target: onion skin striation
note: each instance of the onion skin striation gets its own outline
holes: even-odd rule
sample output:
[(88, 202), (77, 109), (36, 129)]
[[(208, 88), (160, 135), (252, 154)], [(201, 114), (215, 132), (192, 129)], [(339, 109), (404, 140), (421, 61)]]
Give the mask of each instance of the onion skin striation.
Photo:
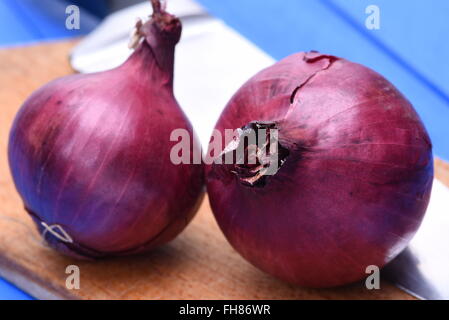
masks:
[[(29, 213), (49, 244), (62, 253), (79, 258), (96, 258), (144, 252), (169, 241), (182, 231), (195, 214), (203, 193), (204, 175), (202, 165), (174, 164), (170, 161), (170, 151), (174, 143), (170, 141), (170, 133), (175, 129), (184, 128), (195, 139), (191, 125), (177, 103), (173, 94), (173, 70), (175, 45), (179, 40), (182, 28), (179, 20), (161, 9), (158, 1), (152, 1), (155, 9), (152, 19), (141, 26), (139, 31), (143, 39), (128, 60), (118, 68), (101, 73), (72, 75), (55, 80), (34, 92), (22, 106), (11, 129), (8, 152), (11, 171), (17, 188)], [(192, 148), (200, 148), (198, 143), (192, 143)]]
[(413, 107), (395, 87), (379, 74), (361, 65), (336, 57), (313, 52), (297, 53), (260, 72), (241, 87), (228, 104), (216, 124), (216, 129), (223, 133), (225, 129), (246, 128), (254, 124), (275, 126), (278, 130), (279, 144), (284, 157), (282, 165), (275, 174), (256, 181), (248, 179), (248, 172), (242, 172), (242, 166), (223, 164), (206, 165), (206, 179), (210, 203), (219, 226), (233, 247), (247, 260), (262, 270), (288, 282), (308, 287), (331, 287), (353, 282), (368, 276), (365, 269), (370, 265), (383, 266), (403, 250), (419, 227), (428, 204), (433, 178), (432, 146), (426, 130)]

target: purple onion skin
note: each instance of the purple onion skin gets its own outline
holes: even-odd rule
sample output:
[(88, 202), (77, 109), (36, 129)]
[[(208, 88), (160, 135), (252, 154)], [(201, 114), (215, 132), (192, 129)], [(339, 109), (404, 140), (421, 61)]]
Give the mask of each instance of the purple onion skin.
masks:
[[(65, 254), (79, 258), (94, 258), (123, 255), (144, 252), (169, 241), (182, 231), (195, 214), (203, 193), (204, 176), (202, 164), (190, 164), (174, 165), (170, 159), (170, 151), (175, 142), (169, 142), (172, 130), (182, 128), (188, 130), (194, 139), (192, 127), (176, 101), (173, 92), (173, 74), (174, 50), (181, 34), (181, 25), (177, 18), (162, 12), (164, 22), (154, 18), (142, 27), (146, 37), (129, 59), (122, 66), (109, 71), (84, 75), (72, 75), (55, 80), (33, 93), (23, 105), (17, 115), (10, 134), (8, 155), (11, 171), (17, 188), (27, 210), (32, 216), (40, 231), (44, 231), (41, 222), (51, 225), (58, 224), (73, 238), (73, 243), (59, 240), (48, 232), (44, 233), (46, 240), (56, 249)], [(197, 143), (195, 153), (201, 147)]]
[(276, 175), (267, 177), (264, 185), (258, 187), (245, 185), (232, 166), (215, 164), (206, 166), (206, 179), (210, 203), (219, 226), (231, 244), (241, 255), (258, 268), (288, 282), (308, 287), (330, 287), (346, 284), (367, 277), (366, 266), (373, 265), (382, 267), (402, 251), (419, 227), (428, 204), (433, 178), (432, 146), (426, 130), (413, 107), (395, 87), (379, 74), (361, 65), (339, 58), (314, 52), (294, 54), (255, 75), (234, 95), (215, 126), (224, 135), (224, 130), (240, 128), (253, 121), (274, 122), (279, 130), (279, 144), (290, 152)]

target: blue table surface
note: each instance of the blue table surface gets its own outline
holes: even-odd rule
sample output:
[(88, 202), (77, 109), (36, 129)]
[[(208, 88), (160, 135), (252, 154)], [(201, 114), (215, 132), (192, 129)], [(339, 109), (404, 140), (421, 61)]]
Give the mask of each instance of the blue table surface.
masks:
[[(435, 155), (449, 161), (449, 63), (445, 60), (449, 55), (449, 18), (449, 1), (445, 0), (375, 0), (197, 0), (214, 15), (220, 18), (273, 57), (279, 59), (298, 51), (316, 50), (344, 57), (368, 66), (382, 74), (398, 87), (411, 101), (424, 121), (433, 142)], [(1, 0), (0, 5), (0, 46), (9, 46), (47, 39), (53, 39), (76, 36), (90, 32), (98, 22), (98, 18), (82, 10), (81, 29), (74, 31), (64, 28), (66, 0)], [(368, 30), (365, 25), (366, 16), (365, 8), (373, 3), (380, 8), (380, 30)], [(0, 299), (33, 299), (7, 282), (0, 279)]]

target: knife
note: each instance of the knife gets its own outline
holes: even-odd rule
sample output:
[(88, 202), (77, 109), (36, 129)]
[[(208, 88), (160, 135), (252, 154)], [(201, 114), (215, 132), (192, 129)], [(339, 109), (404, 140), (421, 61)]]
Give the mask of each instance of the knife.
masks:
[(420, 299), (445, 300), (449, 299), (449, 211), (448, 207), (449, 195), (449, 189), (438, 180), (434, 180), (430, 203), (421, 226), (410, 243), (407, 249), (405, 250), (382, 270), (387, 279), (400, 288)]
[[(228, 27), (221, 21), (209, 15), (202, 7), (192, 0), (169, 0), (168, 10), (182, 19), (183, 25), (182, 41), (177, 46), (175, 72), (175, 95), (196, 129), (203, 146), (207, 146), (213, 127), (223, 108), (234, 92), (249, 78), (262, 69), (272, 64), (275, 60), (256, 47), (250, 42)], [(449, 214), (448, 209), (449, 189), (436, 179), (434, 181), (430, 204), (420, 229), (412, 240), (408, 248), (382, 270), (381, 275), (400, 288), (420, 299), (449, 299)], [(148, 1), (119, 11), (106, 18), (99, 27), (81, 41), (71, 53), (70, 59), (73, 69), (85, 73), (106, 70), (120, 65), (133, 52), (127, 48), (130, 31), (133, 29), (136, 17), (150, 16), (152, 9)]]

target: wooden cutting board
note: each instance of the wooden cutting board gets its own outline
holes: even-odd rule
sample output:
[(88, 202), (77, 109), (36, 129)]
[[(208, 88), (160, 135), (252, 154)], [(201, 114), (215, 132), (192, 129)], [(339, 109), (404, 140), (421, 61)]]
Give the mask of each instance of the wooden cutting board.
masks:
[[(206, 197), (194, 220), (180, 236), (169, 244), (146, 255), (91, 262), (82, 262), (64, 257), (46, 247), (23, 208), (22, 203), (14, 187), (7, 163), (7, 139), (12, 121), (20, 105), (31, 92), (50, 80), (73, 72), (68, 63), (68, 54), (75, 41), (43, 44), (0, 50), (0, 236), (0, 275), (37, 298), (46, 299), (250, 299), (413, 299), (411, 296), (383, 281), (380, 290), (367, 290), (362, 282), (339, 288), (322, 290), (301, 288), (278, 281), (253, 267), (239, 256), (226, 241), (215, 222)], [(79, 291), (66, 289), (66, 267), (73, 264), (79, 266), (81, 278)], [(449, 165), (437, 159), (436, 164), (438, 177), (449, 186)]]

